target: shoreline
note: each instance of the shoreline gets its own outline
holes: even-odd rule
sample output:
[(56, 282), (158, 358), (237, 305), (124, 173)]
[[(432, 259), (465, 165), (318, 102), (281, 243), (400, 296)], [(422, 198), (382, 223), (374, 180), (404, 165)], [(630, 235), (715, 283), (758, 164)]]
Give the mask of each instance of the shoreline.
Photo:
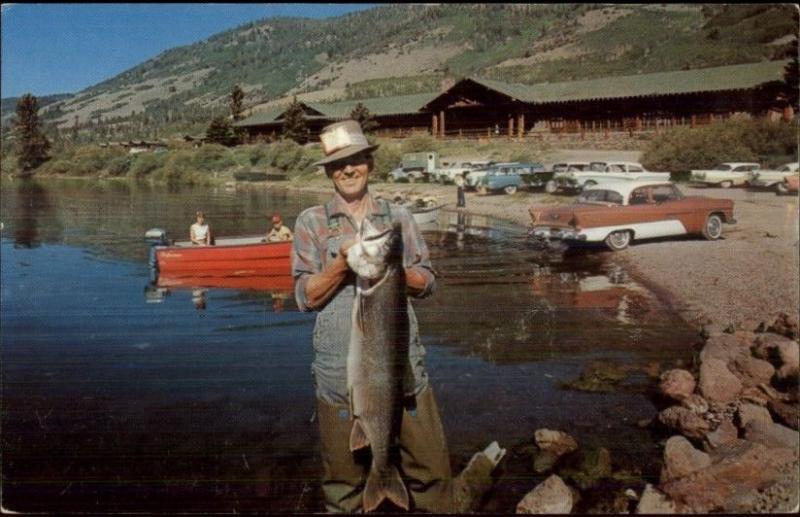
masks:
[[(598, 253), (608, 253), (608, 259), (623, 265), (633, 278), (647, 287), (663, 302), (699, 331), (704, 324), (715, 322), (724, 325), (738, 325), (750, 320), (766, 320), (780, 313), (798, 314), (800, 294), (798, 279), (798, 196), (777, 196), (771, 192), (756, 192), (738, 189), (694, 188), (680, 185), (681, 190), (687, 195), (734, 199), (737, 225), (725, 225), (722, 240), (707, 241), (695, 236), (635, 242), (628, 249), (615, 253), (599, 248)], [(528, 207), (534, 204), (555, 205), (572, 203), (573, 197), (534, 192), (481, 196), (468, 191), (465, 212), (472, 215), (493, 217), (523, 227), (528, 223)], [(437, 197), (447, 205), (455, 206), (456, 186), (421, 183), (408, 184), (370, 183), (370, 192), (391, 197), (399, 192)], [(328, 185), (282, 185), (268, 182), (247, 187), (274, 189), (313, 193), (324, 199), (332, 191)]]

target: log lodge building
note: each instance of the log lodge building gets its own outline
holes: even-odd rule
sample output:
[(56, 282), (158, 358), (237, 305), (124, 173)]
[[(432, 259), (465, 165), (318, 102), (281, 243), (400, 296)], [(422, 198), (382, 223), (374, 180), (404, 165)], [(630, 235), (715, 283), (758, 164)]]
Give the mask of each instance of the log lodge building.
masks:
[[(784, 68), (789, 61), (770, 61), (748, 64), (554, 83), (518, 84), (472, 77), (461, 80), (441, 92), (325, 103), (301, 102), (312, 138), (317, 137), (322, 127), (335, 121), (347, 119), (358, 102), (363, 103), (379, 126), (376, 133), (383, 136), (404, 137), (413, 132), (425, 131), (438, 138), (488, 138), (500, 136), (521, 138), (543, 133), (588, 133), (617, 131), (640, 132), (680, 125), (697, 126), (738, 113), (791, 120), (795, 115), (785, 99)], [(286, 106), (255, 113), (233, 125), (246, 129), (251, 141), (263, 138), (272, 139), (280, 134)]]

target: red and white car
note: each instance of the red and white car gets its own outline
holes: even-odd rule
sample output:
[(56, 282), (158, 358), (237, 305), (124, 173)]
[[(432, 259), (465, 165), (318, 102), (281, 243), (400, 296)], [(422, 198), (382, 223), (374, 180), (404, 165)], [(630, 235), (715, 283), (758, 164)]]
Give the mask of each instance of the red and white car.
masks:
[(692, 234), (698, 234), (709, 240), (718, 239), (722, 234), (723, 224), (736, 224), (733, 215), (734, 202), (729, 199), (719, 199), (697, 196), (685, 197), (671, 181), (621, 181), (588, 187), (578, 198), (575, 204), (557, 207), (533, 206), (528, 209), (532, 219), (529, 235), (542, 240), (561, 240), (568, 244), (589, 243), (603, 243), (614, 251), (625, 249), (633, 240)]

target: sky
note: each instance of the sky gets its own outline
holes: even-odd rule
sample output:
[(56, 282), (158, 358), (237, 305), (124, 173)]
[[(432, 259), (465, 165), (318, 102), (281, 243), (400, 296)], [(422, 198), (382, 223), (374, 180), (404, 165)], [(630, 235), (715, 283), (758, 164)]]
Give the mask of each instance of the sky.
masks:
[(75, 93), (125, 71), (173, 47), (195, 43), (212, 35), (251, 21), (272, 16), (293, 16), (324, 18), (369, 8), (376, 4), (85, 4), (23, 4), (3, 3), (1, 19), (0, 94), (1, 98), (14, 97), (29, 93), (39, 96), (61, 93)]

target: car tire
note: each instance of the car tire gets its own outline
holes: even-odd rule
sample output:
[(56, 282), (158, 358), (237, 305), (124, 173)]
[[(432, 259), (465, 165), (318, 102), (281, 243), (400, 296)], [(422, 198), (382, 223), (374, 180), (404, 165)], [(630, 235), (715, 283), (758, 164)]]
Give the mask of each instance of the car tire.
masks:
[(545, 188), (545, 192), (549, 194), (554, 194), (558, 191), (558, 187), (554, 180), (550, 180), (546, 183)]
[(725, 189), (729, 188), (734, 184), (730, 181), (724, 181), (719, 184), (719, 185), (721, 188), (725, 188)]
[(417, 179), (412, 175), (409, 175), (408, 178), (409, 183), (415, 183)]
[(786, 186), (783, 182), (777, 182), (775, 186), (775, 190), (777, 195), (785, 195), (789, 194), (788, 188)]
[(722, 234), (722, 218), (717, 214), (710, 214), (706, 220), (703, 227), (702, 232), (703, 237), (707, 240), (714, 240), (719, 239)]
[(593, 186), (597, 185), (597, 183), (593, 181), (587, 181), (580, 187), (578, 189), (579, 192), (582, 192)]
[(512, 195), (517, 192), (517, 187), (514, 185), (509, 185), (503, 188), (504, 192), (509, 195)]
[(628, 247), (628, 246), (632, 240), (632, 232), (625, 230), (621, 230), (619, 231), (615, 231), (611, 233), (605, 238), (604, 242), (608, 248), (615, 252), (623, 250)]

